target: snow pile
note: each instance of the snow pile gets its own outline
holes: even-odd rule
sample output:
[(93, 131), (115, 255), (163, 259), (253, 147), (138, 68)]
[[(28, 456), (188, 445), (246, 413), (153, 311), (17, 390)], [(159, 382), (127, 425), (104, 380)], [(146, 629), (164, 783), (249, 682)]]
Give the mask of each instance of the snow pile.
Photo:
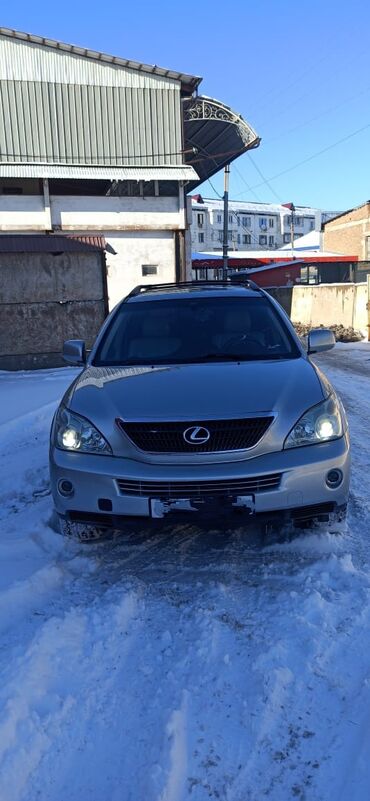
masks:
[[(333, 331), (337, 342), (344, 342), (348, 343), (353, 342), (357, 342), (363, 340), (363, 334), (359, 331), (350, 326), (344, 326), (341, 324), (327, 326), (322, 324), (319, 326), (314, 326), (314, 328), (328, 328)], [(312, 329), (313, 325), (303, 324), (295, 321), (294, 326), (299, 336), (306, 337)]]

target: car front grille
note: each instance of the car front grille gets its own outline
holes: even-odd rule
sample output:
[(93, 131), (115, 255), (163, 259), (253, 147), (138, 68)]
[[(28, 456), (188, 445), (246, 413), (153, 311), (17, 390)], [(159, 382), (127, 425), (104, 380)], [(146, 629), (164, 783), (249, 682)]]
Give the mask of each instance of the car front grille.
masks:
[[(126, 422), (121, 419), (116, 420), (118, 427), (130, 438), (134, 445), (143, 451), (154, 453), (203, 453), (233, 451), (248, 449), (256, 445), (268, 429), (274, 418), (269, 416), (239, 419), (170, 422)], [(185, 433), (195, 429), (199, 432), (195, 436), (201, 436), (204, 429), (210, 434), (206, 443), (195, 440), (188, 443), (184, 437)]]
[(194, 481), (141, 481), (125, 479), (118, 479), (117, 484), (121, 494), (170, 499), (185, 499), (210, 497), (223, 495), (233, 497), (269, 491), (277, 489), (280, 484), (282, 473), (274, 473), (253, 477), (222, 480)]

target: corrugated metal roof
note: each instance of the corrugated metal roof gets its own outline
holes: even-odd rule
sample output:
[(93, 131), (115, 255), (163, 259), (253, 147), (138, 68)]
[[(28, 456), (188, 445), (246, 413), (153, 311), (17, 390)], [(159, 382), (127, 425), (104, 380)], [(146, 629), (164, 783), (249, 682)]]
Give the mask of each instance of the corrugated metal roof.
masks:
[(66, 235), (56, 235), (52, 234), (48, 235), (11, 235), (5, 234), (0, 236), (0, 252), (5, 253), (36, 253), (45, 252), (49, 253), (68, 252), (84, 252), (104, 250), (108, 247), (104, 237), (94, 236)]
[(0, 79), (12, 81), (28, 80), (38, 82), (51, 82), (59, 84), (90, 86), (107, 86), (112, 87), (166, 89), (181, 92), (181, 83), (174, 79), (132, 69), (119, 65), (76, 56), (75, 54), (64, 50), (42, 47), (26, 41), (9, 38), (0, 34)]
[(94, 180), (102, 179), (114, 181), (124, 180), (145, 181), (155, 180), (172, 181), (193, 181), (198, 179), (197, 173), (191, 166), (167, 167), (118, 167), (114, 166), (104, 167), (97, 165), (84, 166), (80, 165), (36, 163), (0, 163), (0, 177), (7, 178), (49, 178), (90, 179)]
[(196, 89), (203, 78), (196, 76), (163, 68), (156, 65), (150, 65), (107, 54), (51, 39), (11, 29), (0, 27), (0, 35), (8, 38), (59, 51), (65, 53), (70, 53), (76, 56), (104, 64), (127, 68), (131, 70), (158, 76), (167, 79), (178, 81), (182, 84), (184, 90), (191, 93)]

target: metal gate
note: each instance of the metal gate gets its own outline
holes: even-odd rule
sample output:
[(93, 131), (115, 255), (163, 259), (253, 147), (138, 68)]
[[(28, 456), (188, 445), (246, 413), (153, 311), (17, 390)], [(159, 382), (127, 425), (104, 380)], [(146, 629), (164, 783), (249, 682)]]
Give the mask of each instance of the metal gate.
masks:
[[(77, 244), (72, 249), (57, 250), (58, 247), (64, 247), (65, 237), (52, 237), (53, 251), (9, 252), (10, 240), (22, 239), (22, 237), (0, 237), (0, 369), (12, 370), (59, 366), (63, 364), (61, 353), (63, 341), (69, 338), (85, 339), (87, 348), (91, 346), (107, 312), (105, 273), (105, 259), (103, 250), (92, 246), (79, 248)], [(26, 237), (34, 241), (33, 247), (37, 247), (36, 239), (51, 239), (51, 237)]]

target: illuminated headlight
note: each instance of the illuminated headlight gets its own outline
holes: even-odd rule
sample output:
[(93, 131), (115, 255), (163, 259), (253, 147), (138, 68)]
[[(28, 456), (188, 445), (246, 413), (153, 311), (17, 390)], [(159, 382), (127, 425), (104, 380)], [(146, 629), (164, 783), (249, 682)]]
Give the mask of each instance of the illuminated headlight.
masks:
[(54, 439), (56, 446), (64, 450), (87, 453), (98, 453), (108, 455), (112, 453), (110, 446), (100, 432), (85, 418), (61, 406), (58, 411), (55, 419), (54, 428)]
[(339, 438), (343, 435), (345, 423), (345, 417), (342, 405), (336, 396), (333, 393), (327, 400), (313, 407), (303, 415), (293, 428), (285, 441), (284, 448), (289, 448), (296, 447), (323, 442)]

